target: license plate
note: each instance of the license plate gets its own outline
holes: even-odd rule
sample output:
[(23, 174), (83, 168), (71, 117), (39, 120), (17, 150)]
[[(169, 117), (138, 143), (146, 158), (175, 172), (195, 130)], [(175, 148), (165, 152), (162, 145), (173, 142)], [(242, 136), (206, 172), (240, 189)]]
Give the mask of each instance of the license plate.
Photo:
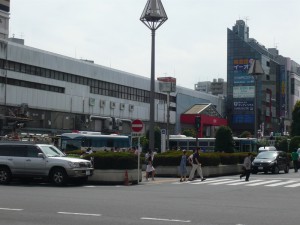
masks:
[(263, 167), (258, 167), (259, 170), (263, 170)]
[(87, 172), (86, 170), (86, 175), (90, 175), (91, 174), (89, 170)]

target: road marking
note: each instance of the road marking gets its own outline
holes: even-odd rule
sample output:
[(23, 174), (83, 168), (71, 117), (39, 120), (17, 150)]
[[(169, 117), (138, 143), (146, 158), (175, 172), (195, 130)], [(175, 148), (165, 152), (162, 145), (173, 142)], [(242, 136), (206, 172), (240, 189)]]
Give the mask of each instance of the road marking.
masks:
[(56, 212), (59, 214), (74, 215), (90, 216), (101, 216), (101, 214), (94, 214), (84, 213), (80, 213), (66, 212)]
[(0, 208), (0, 210), (14, 211), (21, 211), (25, 209), (20, 209), (6, 208)]
[(300, 185), (300, 183), (295, 183), (297, 184), (293, 184), (285, 186), (283, 187), (299, 187)]
[(189, 183), (193, 184), (207, 184), (215, 182), (219, 182), (233, 180), (231, 179), (220, 179), (218, 180), (208, 180), (202, 181), (192, 182)]
[(217, 181), (214, 183), (207, 184), (210, 185), (218, 185), (223, 184), (236, 183), (236, 182), (240, 183), (242, 181), (238, 180), (231, 180), (227, 181), (223, 181), (221, 182)]
[(190, 221), (192, 220), (184, 220), (170, 219), (156, 218), (143, 217), (139, 219), (143, 220), (147, 220), (160, 221), (177, 222), (188, 223), (192, 222)]
[(229, 185), (243, 185), (251, 183), (259, 182), (263, 180), (251, 180), (247, 182), (245, 181), (241, 181), (240, 183), (226, 184)]
[(201, 181), (197, 180), (199, 181), (196, 180), (192, 181), (187, 180), (182, 182), (175, 182), (171, 184), (185, 184), (189, 183), (193, 184), (197, 183), (195, 184), (202, 183), (207, 183), (209, 181), (217, 181), (217, 179), (215, 178), (211, 178), (207, 179), (204, 181), (199, 180)]
[(270, 180), (268, 181), (264, 181), (256, 183), (244, 185), (247, 186), (256, 186), (266, 184), (277, 182), (282, 181), (280, 180)]
[(288, 181), (286, 181), (278, 183), (266, 185), (264, 186), (273, 187), (283, 185), (291, 183), (294, 183), (298, 181), (292, 180)]

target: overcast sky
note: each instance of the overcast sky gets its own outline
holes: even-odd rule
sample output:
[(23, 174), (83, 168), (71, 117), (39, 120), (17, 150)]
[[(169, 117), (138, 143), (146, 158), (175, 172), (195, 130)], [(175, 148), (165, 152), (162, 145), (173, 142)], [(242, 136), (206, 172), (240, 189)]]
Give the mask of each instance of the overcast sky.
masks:
[[(162, 0), (168, 19), (156, 32), (156, 77), (167, 76), (176, 76), (178, 85), (193, 89), (195, 84), (199, 81), (210, 81), (214, 78), (222, 78), (226, 80), (227, 28), (231, 29), (237, 19), (244, 19), (250, 28), (250, 36), (268, 48), (277, 47), (281, 55), (289, 57), (300, 64), (300, 12), (300, 0)], [(151, 31), (139, 20), (147, 0), (11, 0), (10, 15), (10, 35), (19, 38), (24, 38), (26, 45), (71, 57), (94, 60), (97, 64), (132, 73), (150, 78)]]

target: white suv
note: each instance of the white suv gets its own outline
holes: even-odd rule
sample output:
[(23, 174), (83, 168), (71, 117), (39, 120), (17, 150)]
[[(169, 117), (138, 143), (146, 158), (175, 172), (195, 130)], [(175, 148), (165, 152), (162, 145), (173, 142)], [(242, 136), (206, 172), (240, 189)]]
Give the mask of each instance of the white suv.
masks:
[(39, 144), (23, 142), (7, 142), (3, 143), (0, 143), (0, 184), (8, 184), (14, 176), (25, 179), (38, 177), (47, 178), (56, 185), (60, 186), (66, 184), (69, 178), (76, 178), (82, 181), (86, 181), (88, 177), (92, 175), (93, 171), (93, 167), (90, 161), (82, 159), (66, 157), (59, 149), (52, 145), (44, 144)]

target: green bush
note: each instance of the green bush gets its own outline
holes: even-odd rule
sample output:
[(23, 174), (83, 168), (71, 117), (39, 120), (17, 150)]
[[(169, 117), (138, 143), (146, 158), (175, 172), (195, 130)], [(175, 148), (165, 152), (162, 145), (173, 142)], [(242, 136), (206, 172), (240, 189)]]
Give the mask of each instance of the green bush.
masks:
[(239, 163), (239, 156), (237, 154), (233, 153), (220, 153), (219, 155), (220, 159), (220, 163), (223, 165), (234, 165)]

